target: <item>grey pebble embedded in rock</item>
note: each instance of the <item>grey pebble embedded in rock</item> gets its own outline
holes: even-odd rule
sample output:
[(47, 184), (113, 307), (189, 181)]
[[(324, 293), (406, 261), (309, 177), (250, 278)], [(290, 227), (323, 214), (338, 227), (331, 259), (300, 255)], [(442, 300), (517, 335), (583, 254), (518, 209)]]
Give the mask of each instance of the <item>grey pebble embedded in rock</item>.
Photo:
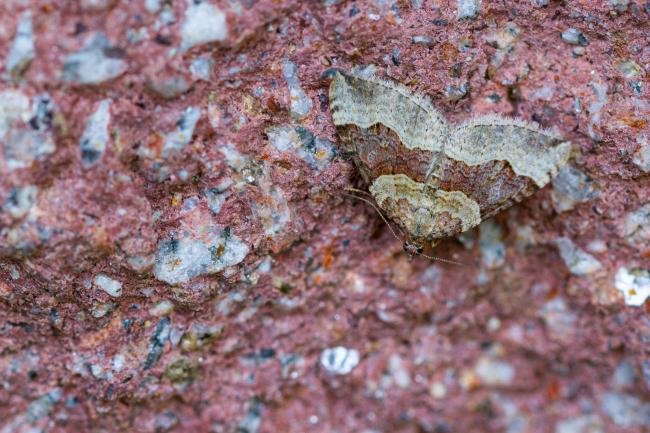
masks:
[(574, 45), (586, 46), (588, 45), (588, 41), (586, 37), (582, 32), (574, 28), (570, 28), (561, 33), (561, 37), (564, 42)]
[(466, 19), (471, 19), (476, 18), (480, 10), (482, 1), (480, 0), (457, 0), (457, 15), (459, 20)]
[(159, 80), (152, 80), (147, 83), (147, 87), (158, 96), (165, 99), (171, 99), (176, 98), (189, 90), (192, 85), (182, 75), (176, 75), (163, 78)]
[(650, 173), (650, 144), (642, 144), (633, 155), (633, 163), (641, 170), (645, 173)]
[(214, 64), (213, 60), (207, 57), (199, 57), (193, 60), (189, 68), (190, 72), (194, 78), (204, 80), (209, 80), (211, 75), (213, 66)]
[(576, 168), (570, 165), (562, 168), (552, 181), (553, 190), (552, 196), (554, 207), (557, 212), (564, 212), (572, 209), (578, 204), (587, 202), (599, 198), (600, 192), (597, 184), (589, 177)]
[(162, 152), (162, 156), (166, 158), (174, 152), (183, 150), (191, 140), (197, 123), (201, 115), (201, 110), (195, 107), (190, 106), (185, 109), (176, 126), (176, 129), (166, 134)]
[(10, 50), (6, 60), (6, 69), (9, 74), (15, 77), (23, 73), (27, 68), (36, 55), (32, 21), (32, 15), (30, 11), (26, 11), (21, 16), (18, 22), (15, 36)]
[(211, 236), (209, 240), (201, 240), (185, 237), (159, 242), (154, 269), (154, 274), (158, 280), (171, 284), (177, 284), (186, 282), (195, 277), (200, 275), (217, 273), (230, 266), (234, 266), (244, 260), (249, 252), (249, 246), (228, 230), (223, 230), (222, 232)]
[(325, 138), (315, 137), (308, 129), (299, 126), (285, 125), (271, 127), (267, 130), (267, 134), (271, 143), (278, 151), (285, 152), (290, 152), (295, 154), (306, 162), (312, 168), (322, 170), (327, 166), (334, 156), (334, 148), (331, 142)]
[(111, 278), (105, 274), (101, 273), (96, 275), (93, 281), (95, 286), (102, 290), (108, 294), (113, 297), (119, 297), (122, 293), (122, 283), (116, 280)]
[(55, 145), (50, 135), (39, 131), (20, 129), (10, 131), (6, 138), (5, 147), (5, 156), (9, 170), (24, 168), (29, 167), (34, 161), (42, 159), (46, 155), (53, 153), (55, 150)]
[(480, 230), (479, 243), (482, 255), (482, 259), (483, 265), (489, 269), (495, 269), (501, 266), (505, 263), (505, 246), (502, 240), (502, 227), (491, 219), (488, 219), (480, 224)]
[(30, 185), (13, 188), (9, 196), (6, 200), (2, 208), (2, 210), (6, 212), (15, 219), (19, 219), (27, 215), (36, 202), (38, 190), (37, 186)]
[(625, 428), (641, 427), (650, 425), (650, 403), (644, 402), (635, 395), (612, 392), (605, 392), (601, 399), (601, 409), (617, 426)]
[(181, 28), (181, 51), (185, 51), (191, 48), (202, 44), (216, 42), (225, 40), (228, 36), (228, 27), (225, 14), (219, 8), (208, 2), (202, 2), (190, 1), (185, 13), (184, 19)]
[(106, 99), (101, 101), (93, 114), (88, 119), (79, 143), (82, 163), (86, 168), (97, 163), (104, 153), (110, 137), (109, 136), (108, 126), (110, 121), (110, 109), (111, 101)]
[(290, 106), (291, 116), (295, 119), (302, 119), (308, 116), (312, 108), (313, 102), (300, 86), (297, 72), (298, 70), (297, 66), (293, 63), (289, 61), (285, 61), (283, 67), (283, 74), (289, 88), (290, 94)]
[(650, 242), (650, 203), (648, 203), (629, 213), (624, 222), (623, 233), (629, 245), (637, 247), (647, 246)]
[(623, 12), (627, 11), (630, 1), (628, 0), (608, 0), (609, 5), (617, 11), (619, 12)]
[(99, 84), (118, 77), (126, 71), (127, 66), (126, 62), (116, 54), (116, 49), (110, 43), (107, 37), (104, 33), (99, 32), (92, 36), (86, 43), (83, 48), (76, 52), (67, 56), (63, 61), (62, 77), (63, 81), (77, 84), (94, 85)]
[(566, 265), (569, 269), (571, 273), (578, 276), (582, 276), (590, 274), (600, 270), (602, 266), (599, 261), (592, 256), (575, 245), (572, 240), (566, 237), (559, 237), (556, 241), (560, 254)]

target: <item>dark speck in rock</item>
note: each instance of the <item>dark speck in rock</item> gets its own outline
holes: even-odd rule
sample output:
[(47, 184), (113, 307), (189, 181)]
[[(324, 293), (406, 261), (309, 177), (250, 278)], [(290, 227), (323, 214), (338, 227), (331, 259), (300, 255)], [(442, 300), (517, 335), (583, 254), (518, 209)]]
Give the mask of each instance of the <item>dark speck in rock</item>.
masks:
[(162, 45), (167, 46), (171, 46), (172, 44), (171, 38), (167, 36), (159, 34), (157, 34), (154, 39), (156, 43)]

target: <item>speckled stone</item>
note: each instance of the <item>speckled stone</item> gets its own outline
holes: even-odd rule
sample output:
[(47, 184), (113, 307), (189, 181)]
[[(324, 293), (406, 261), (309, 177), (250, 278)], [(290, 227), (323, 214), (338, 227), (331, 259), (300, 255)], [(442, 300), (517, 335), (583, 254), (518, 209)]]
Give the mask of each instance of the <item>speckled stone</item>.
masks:
[[(650, 7), (643, 1), (568, 2), (539, 0), (513, 2), (408, 0), (303, 1), (295, 0), (5, 0), (0, 7), (0, 433), (63, 432), (432, 433), (456, 432), (563, 433), (645, 433), (648, 429), (649, 383), (650, 178), (648, 172), (648, 75), (647, 24)], [(424, 253), (459, 263), (450, 264), (404, 253), (402, 232), (378, 212), (332, 122), (328, 86), (334, 70), (351, 71), (396, 82), (423, 96), (453, 124), (486, 114), (518, 117), (552, 131), (573, 143), (572, 160), (547, 187), (456, 238), (445, 239)]]

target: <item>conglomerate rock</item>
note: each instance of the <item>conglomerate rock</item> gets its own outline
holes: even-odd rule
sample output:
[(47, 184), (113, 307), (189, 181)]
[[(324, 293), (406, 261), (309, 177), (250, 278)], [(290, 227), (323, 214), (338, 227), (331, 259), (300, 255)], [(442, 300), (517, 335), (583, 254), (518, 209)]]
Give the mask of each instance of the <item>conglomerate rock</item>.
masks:
[[(0, 9), (0, 432), (439, 432), (643, 432), (650, 427), (650, 183), (647, 160), (649, 129), (650, 2), (611, 1), (265, 0), (3, 0)], [(459, 266), (406, 255), (372, 206), (346, 194), (346, 187), (365, 189), (348, 155), (340, 148), (329, 110), (327, 70), (358, 67), (427, 95), (446, 117), (456, 122), (487, 113), (517, 116), (554, 130), (576, 144), (573, 161), (551, 185), (473, 231), (439, 243), (434, 255), (463, 263)]]

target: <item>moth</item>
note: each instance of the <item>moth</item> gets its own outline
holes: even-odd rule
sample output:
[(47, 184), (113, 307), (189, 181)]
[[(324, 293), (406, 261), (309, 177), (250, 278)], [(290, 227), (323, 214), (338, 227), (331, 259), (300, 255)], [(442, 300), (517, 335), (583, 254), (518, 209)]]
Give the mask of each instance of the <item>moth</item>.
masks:
[(492, 115), (477, 117), (459, 125), (449, 124), (433, 106), (428, 98), (415, 94), (402, 85), (359, 74), (336, 71), (333, 75), (329, 90), (330, 107), (340, 140), (352, 156), (363, 178), (369, 185), (369, 191), (380, 209), (400, 227), (407, 237), (403, 248), (410, 254), (421, 254), (425, 245), (434, 245), (442, 238), (458, 235), (544, 187), (569, 159), (572, 144), (555, 134), (523, 120)]

